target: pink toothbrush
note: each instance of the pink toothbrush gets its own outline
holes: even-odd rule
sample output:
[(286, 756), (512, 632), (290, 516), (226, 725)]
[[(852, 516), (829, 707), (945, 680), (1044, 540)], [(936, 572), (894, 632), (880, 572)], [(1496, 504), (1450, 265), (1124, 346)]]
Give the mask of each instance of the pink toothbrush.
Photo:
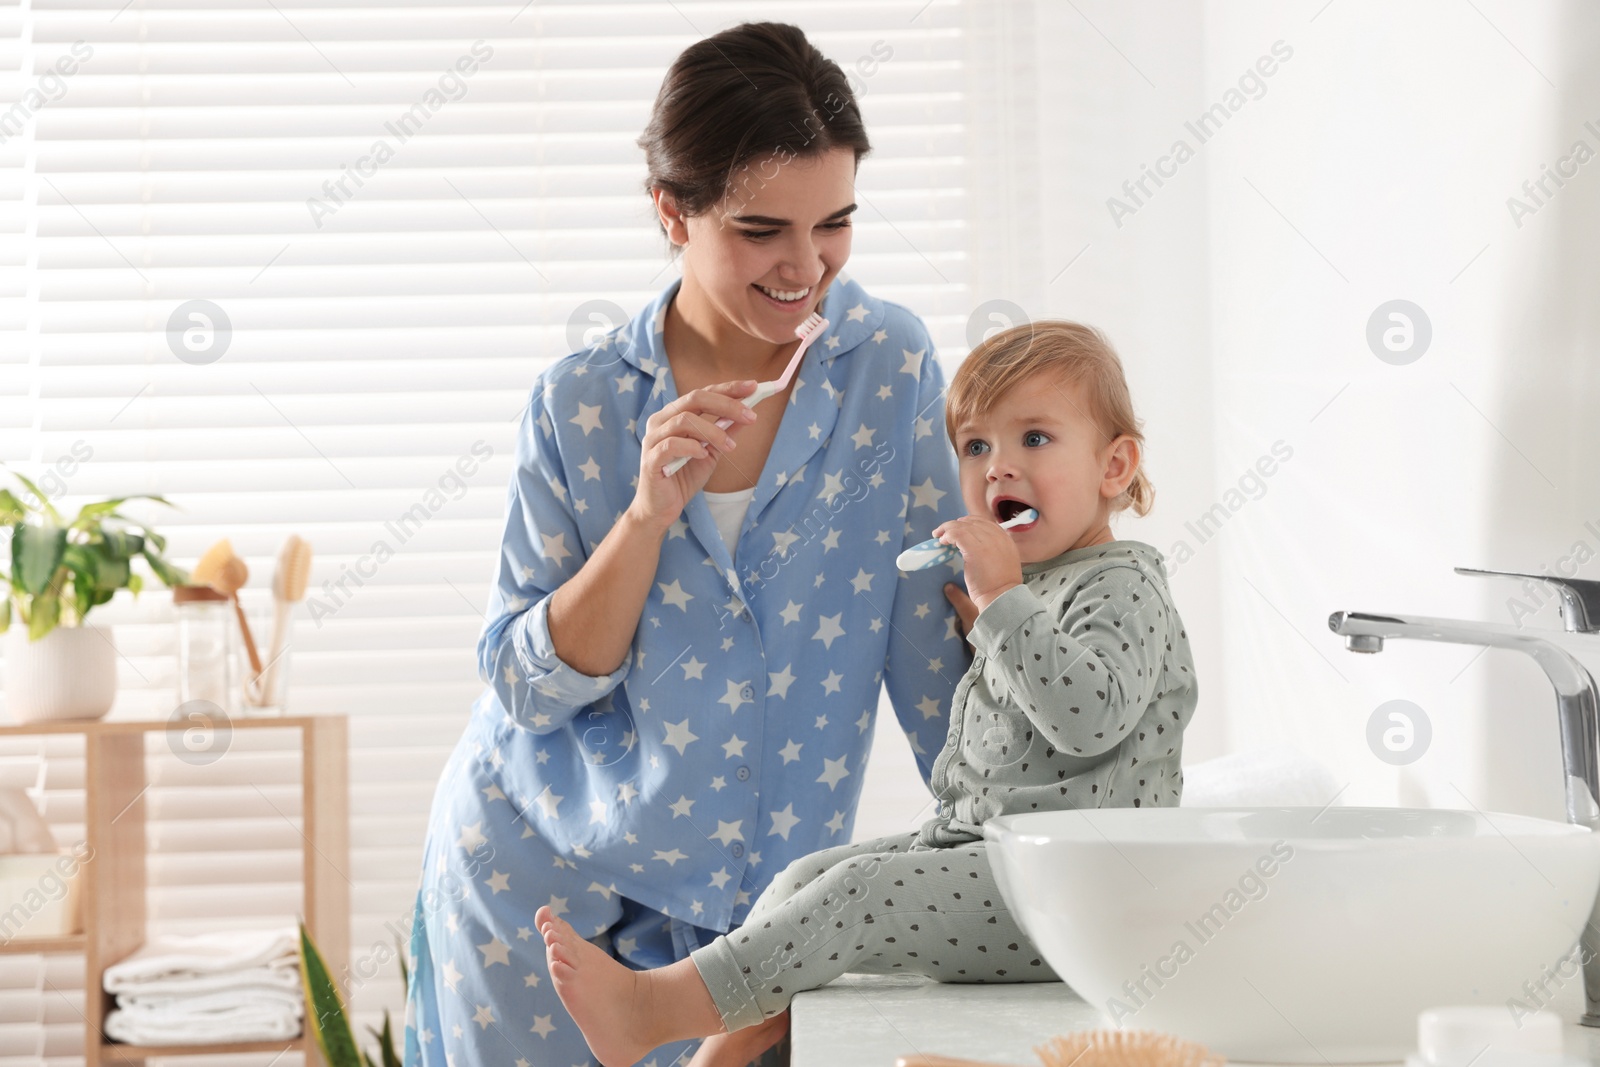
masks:
[[(750, 407), (782, 391), (789, 383), (796, 371), (806, 350), (829, 325), (830, 321), (813, 312), (794, 330), (800, 342), (782, 376), (775, 380), (758, 383), (754, 391), (740, 402)], [(692, 457), (678, 457), (663, 468), (663, 477), (675, 475)], [(719, 418), (716, 425), (725, 430), (733, 424), (731, 419)]]

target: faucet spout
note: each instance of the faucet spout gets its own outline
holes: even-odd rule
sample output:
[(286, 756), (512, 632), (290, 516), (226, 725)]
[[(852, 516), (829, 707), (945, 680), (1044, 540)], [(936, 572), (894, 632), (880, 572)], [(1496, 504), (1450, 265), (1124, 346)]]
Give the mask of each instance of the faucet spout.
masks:
[[(1511, 649), (1528, 655), (1540, 665), (1555, 691), (1561, 740), (1567, 821), (1600, 833), (1600, 714), (1600, 695), (1594, 677), (1570, 652), (1549, 638), (1554, 631), (1539, 632), (1502, 624), (1409, 615), (1384, 615), (1340, 611), (1329, 615), (1329, 629), (1345, 637), (1349, 650), (1373, 653), (1380, 652), (1386, 639), (1410, 639)], [(1580, 1021), (1583, 1025), (1600, 1028), (1600, 900), (1596, 901), (1579, 938), (1584, 950), (1585, 1012)]]

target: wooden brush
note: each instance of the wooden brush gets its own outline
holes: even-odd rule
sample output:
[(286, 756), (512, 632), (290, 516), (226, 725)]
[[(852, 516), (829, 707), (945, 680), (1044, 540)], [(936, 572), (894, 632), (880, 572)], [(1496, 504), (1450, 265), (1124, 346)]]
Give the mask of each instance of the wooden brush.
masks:
[(227, 539), (222, 539), (207, 549), (191, 571), (190, 583), (207, 585), (231, 599), (235, 609), (246, 649), (254, 675), (260, 675), (261, 661), (237, 593), (248, 581), (249, 571), (244, 561), (236, 555)]
[[(1052, 1037), (1044, 1046), (1035, 1046), (1034, 1050), (1045, 1067), (1223, 1067), (1228, 1061), (1223, 1057), (1213, 1055), (1205, 1046), (1166, 1034), (1153, 1031), (1125, 1031), (1100, 1029)], [(933, 1055), (914, 1055), (896, 1058), (896, 1067), (1004, 1067), (993, 1063)]]
[(294, 605), (304, 599), (309, 581), (313, 553), (311, 543), (291, 533), (280, 548), (273, 580), (275, 616), (268, 659), (264, 671), (254, 680), (255, 684), (249, 692), (257, 705), (269, 705), (279, 702), (280, 659), (287, 643), (290, 616)]

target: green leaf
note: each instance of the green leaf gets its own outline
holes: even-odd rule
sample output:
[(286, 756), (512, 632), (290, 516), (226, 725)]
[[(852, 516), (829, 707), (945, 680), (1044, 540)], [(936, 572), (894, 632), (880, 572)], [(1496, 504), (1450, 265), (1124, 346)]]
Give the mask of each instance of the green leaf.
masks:
[(65, 524), (60, 514), (49, 501), (48, 497), (34, 482), (18, 472), (10, 472), (39, 499), (40, 506), (38, 510), (42, 510), (52, 521), (57, 527)]
[(129, 560), (134, 556), (143, 552), (146, 540), (142, 535), (118, 528), (100, 528), (90, 532), (92, 537), (97, 533), (99, 537), (90, 542), (104, 547), (105, 551), (112, 553), (124, 560)]
[(307, 1023), (329, 1067), (362, 1067), (363, 1060), (335, 983), (303, 923), (299, 923), (301, 971), (307, 1010)]
[[(378, 1041), (378, 1047), (381, 1059), (382, 1067), (403, 1067), (402, 1061), (395, 1049), (391, 1021), (389, 1012), (385, 1009), (383, 1019), (383, 1027), (381, 1032), (369, 1026), (368, 1030)], [(379, 1067), (376, 1063), (372, 1067)]]
[(12, 544), (13, 562), (13, 583), (34, 596), (44, 592), (61, 561), (67, 544), (66, 530), (58, 526), (48, 526), (19, 522), (15, 526)]
[(68, 544), (63, 552), (63, 566), (72, 578), (72, 602), (80, 624), (93, 605), (92, 598), (100, 581), (99, 562), (90, 545)]
[(33, 597), (29, 613), (29, 640), (38, 640), (44, 636), (58, 624), (60, 616), (60, 600), (55, 594)]
[(97, 565), (97, 576), (94, 586), (95, 591), (113, 592), (126, 587), (132, 572), (127, 556), (121, 555), (102, 542), (82, 546), (95, 558)]
[(136, 573), (131, 573), (128, 578), (126, 586), (136, 599), (143, 587), (143, 577)]
[(8, 490), (0, 489), (0, 523), (8, 524), (22, 520), (30, 511), (23, 502)]
[(153, 550), (146, 546), (142, 554), (156, 576), (168, 587), (185, 584), (189, 576), (188, 572), (173, 565), (160, 556), (158, 552)]
[(0, 633), (6, 632), (9, 628), (12, 618), (12, 612), (13, 610), (11, 601), (9, 597), (0, 602)]

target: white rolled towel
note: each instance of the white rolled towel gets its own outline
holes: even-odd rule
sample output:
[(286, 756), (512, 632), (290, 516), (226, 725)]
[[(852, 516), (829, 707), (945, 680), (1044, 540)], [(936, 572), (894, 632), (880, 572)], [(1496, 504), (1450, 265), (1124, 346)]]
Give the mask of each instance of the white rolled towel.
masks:
[(301, 981), (297, 962), (292, 961), (276, 961), (271, 965), (213, 974), (188, 974), (146, 979), (131, 983), (118, 983), (121, 990), (116, 993), (119, 999), (130, 996), (183, 996), (233, 990), (269, 989), (280, 990), (300, 995)]
[(152, 938), (142, 947), (104, 972), (104, 988), (109, 993), (135, 992), (147, 982), (232, 973), (279, 963), (287, 965), (298, 960), (297, 932), (291, 927), (263, 930), (242, 930), (200, 935), (164, 935)]
[(1247, 750), (1183, 767), (1182, 807), (1239, 807), (1322, 806), (1334, 803), (1340, 786), (1330, 770), (1316, 759), (1290, 746), (1273, 746)]

